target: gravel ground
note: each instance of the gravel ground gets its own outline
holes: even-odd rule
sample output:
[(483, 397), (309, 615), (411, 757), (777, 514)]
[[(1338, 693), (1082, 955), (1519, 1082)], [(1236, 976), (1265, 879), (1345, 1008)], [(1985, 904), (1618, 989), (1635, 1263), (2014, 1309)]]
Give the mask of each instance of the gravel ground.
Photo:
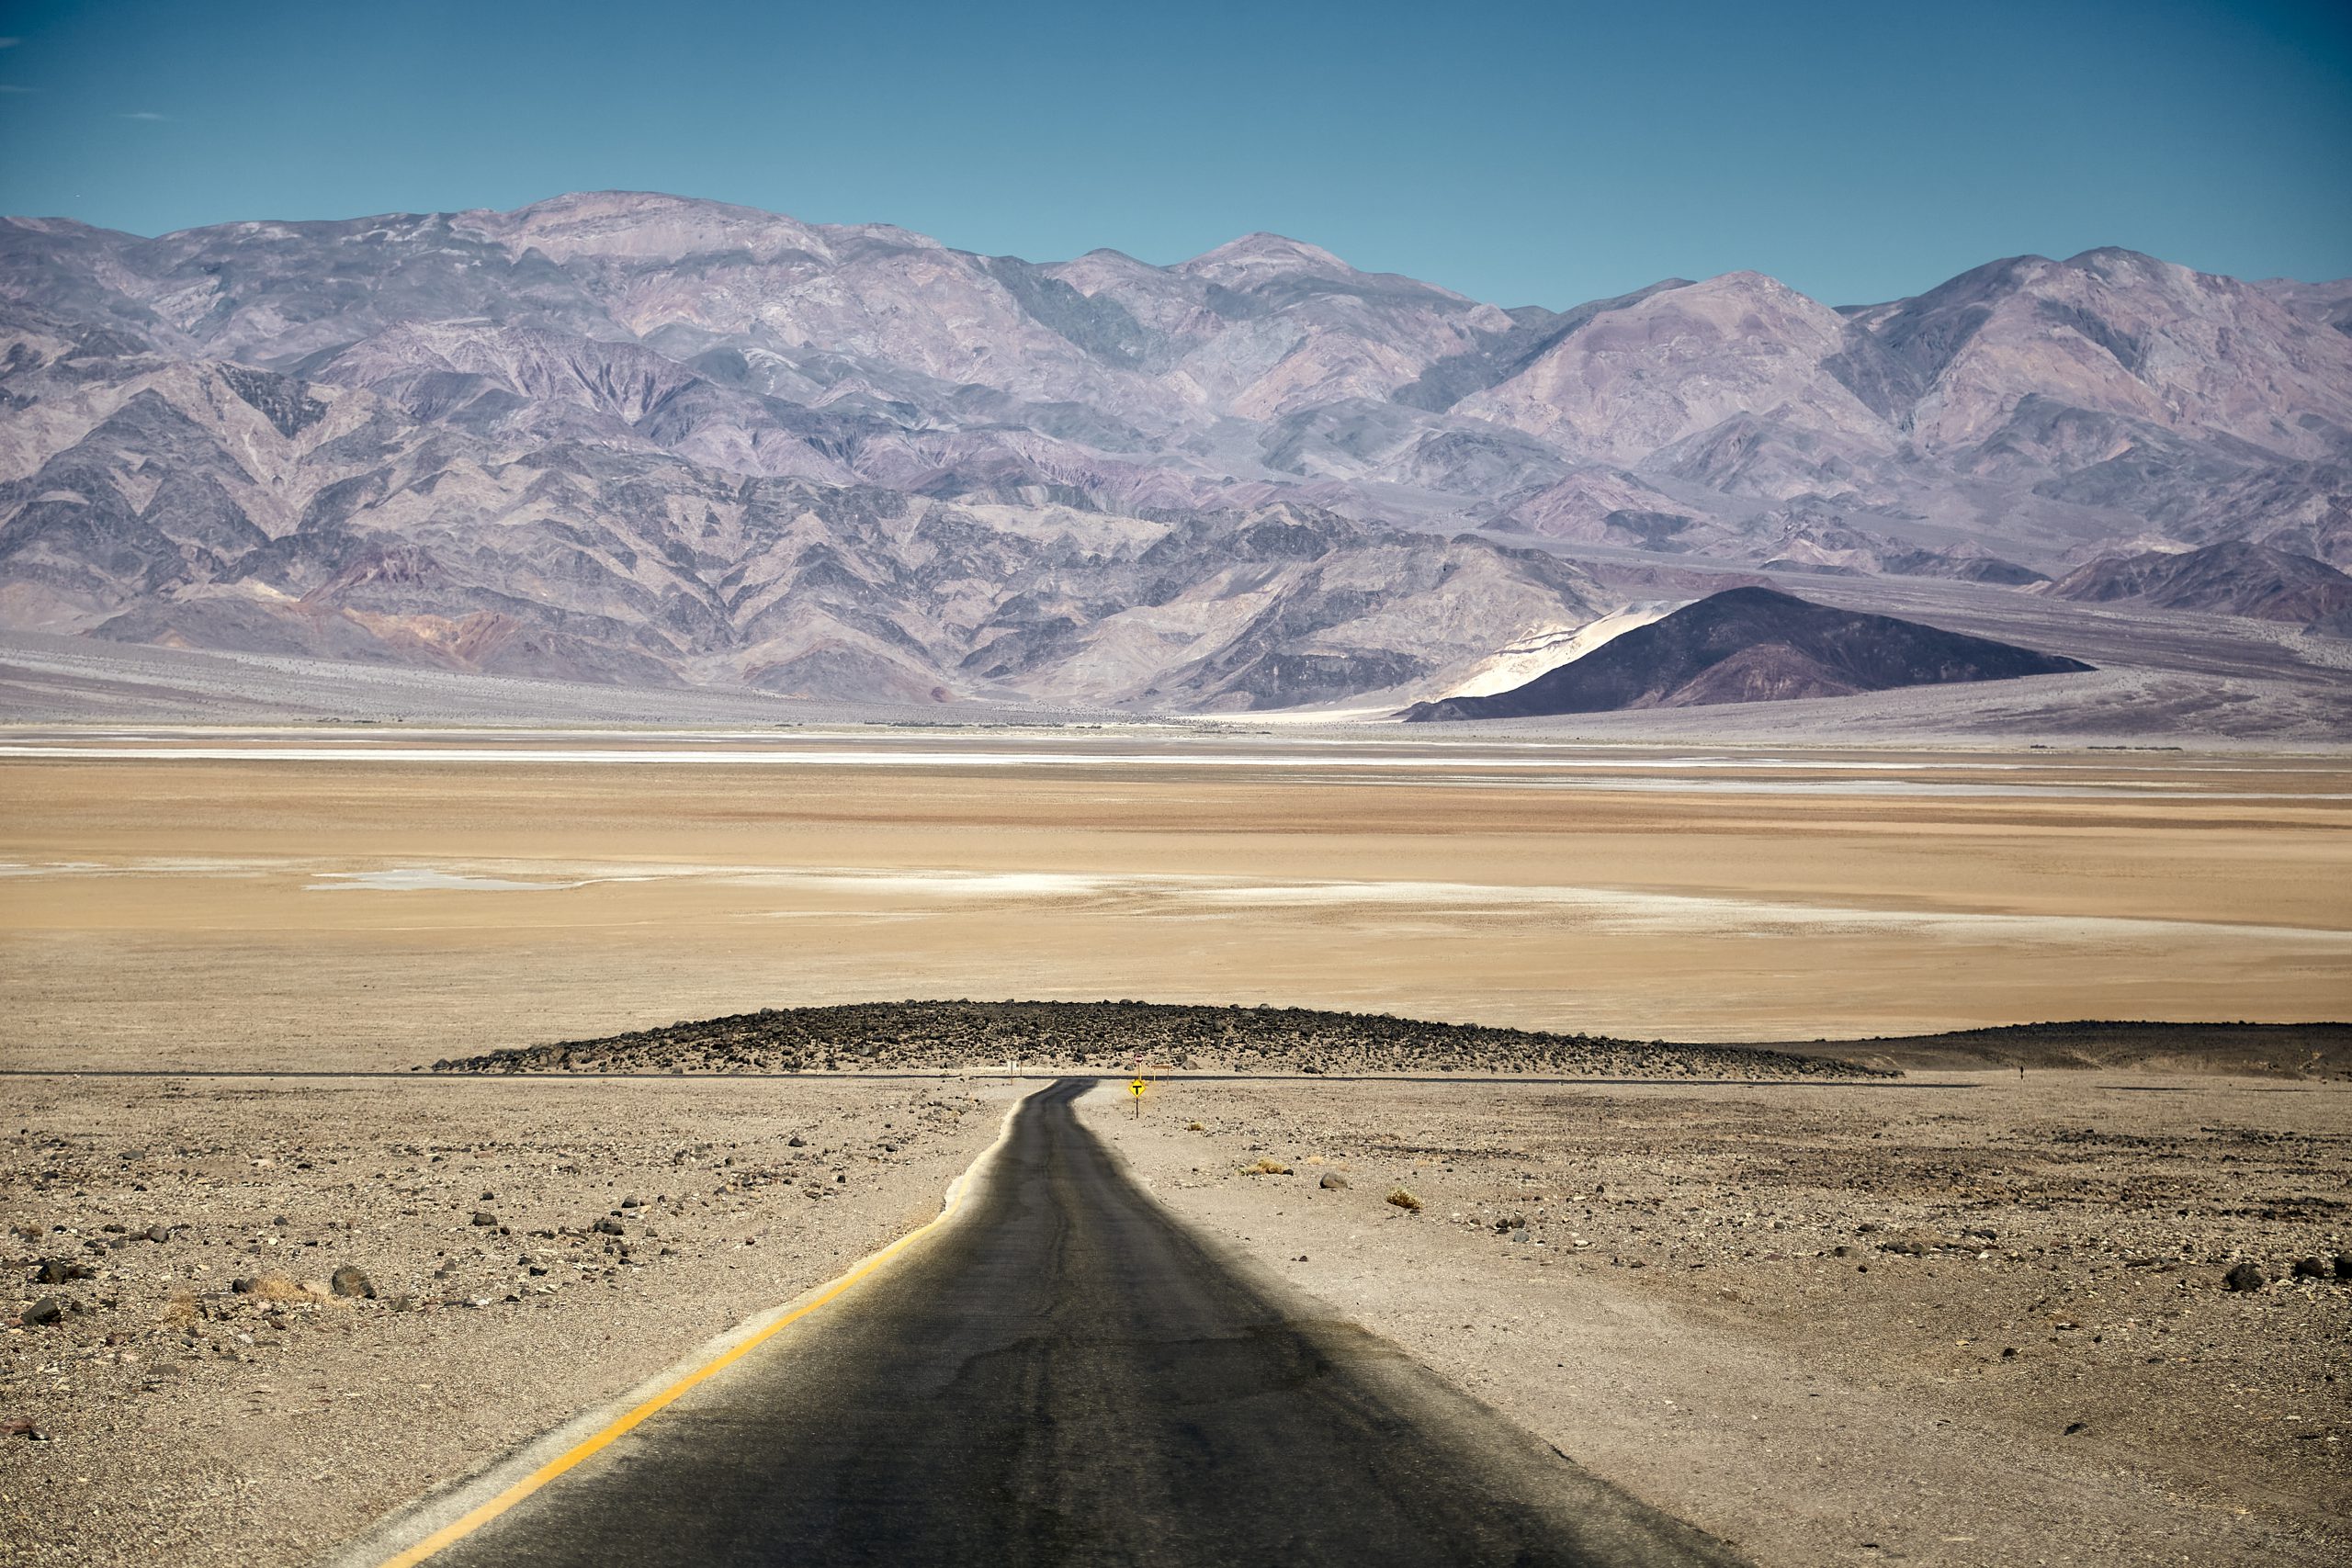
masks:
[[(1151, 1089), (1141, 1119), (1098, 1092), (1086, 1114), (1175, 1210), (1510, 1414), (1580, 1462), (1773, 1563), (2225, 1562), (2259, 1550), (2324, 1555), (2352, 1548), (2351, 1284), (2334, 1261), (2352, 1247), (2352, 1095), (2339, 1089), (2208, 1077), (1958, 1075), (1969, 1087), (1602, 1088), (1170, 1080)], [(2254, 1289), (2229, 1289), (2229, 1270), (2251, 1262), (2267, 1278)], [(2293, 1277), (2307, 1258), (2325, 1278)]]
[(998, 1134), (1006, 1086), (900, 1080), (719, 1081), (57, 1079), (0, 1083), (0, 1246), (9, 1275), (0, 1316), (0, 1561), (32, 1563), (242, 1563), (313, 1558), (401, 1503), (484, 1465), (517, 1442), (639, 1382), (741, 1320), (794, 1296), (936, 1213), (946, 1185)]

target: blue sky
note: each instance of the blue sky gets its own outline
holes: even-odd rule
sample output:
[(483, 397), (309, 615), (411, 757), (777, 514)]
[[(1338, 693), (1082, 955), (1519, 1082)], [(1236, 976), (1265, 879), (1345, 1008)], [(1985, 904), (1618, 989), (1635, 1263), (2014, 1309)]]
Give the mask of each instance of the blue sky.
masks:
[(1837, 304), (1907, 295), (1992, 256), (2120, 244), (2236, 276), (2352, 276), (2352, 5), (2186, 3), (1865, 5), (1832, 0), (1668, 6), (1500, 4), (1116, 5), (757, 5), (719, 0), (267, 4), (1, 0), (0, 212), (65, 215), (145, 233), (210, 222), (518, 205), (572, 188), (641, 187), (741, 202), (819, 221), (891, 220), (968, 249), (1050, 261), (1103, 244), (1165, 264), (1257, 228), (1308, 239), (1366, 268), (1410, 273), (1500, 303), (1565, 305), (1668, 277), (1753, 267)]

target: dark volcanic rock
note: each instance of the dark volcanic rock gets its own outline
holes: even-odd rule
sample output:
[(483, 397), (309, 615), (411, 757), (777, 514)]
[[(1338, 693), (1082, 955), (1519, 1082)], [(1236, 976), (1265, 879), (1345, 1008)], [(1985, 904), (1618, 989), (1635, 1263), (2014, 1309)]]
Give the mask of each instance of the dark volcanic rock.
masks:
[(1900, 1076), (1825, 1058), (1745, 1047), (1672, 1043), (1430, 1022), (1390, 1016), (1275, 1008), (1166, 1005), (1145, 1002), (985, 1002), (955, 1000), (770, 1010), (584, 1042), (561, 1043), (436, 1063), (432, 1070), (482, 1073), (826, 1070), (844, 1064), (878, 1071), (935, 1070), (1020, 1061), (1026, 1071), (1126, 1072), (1137, 1059), (1177, 1070), (1359, 1073), (1460, 1071), (1617, 1077), (1797, 1077)]
[(1713, 595), (1617, 638), (1513, 690), (1487, 696), (1449, 698), (1409, 707), (1405, 716), (1417, 721), (1510, 717), (1833, 696), (1902, 687), (2087, 671), (2080, 661), (1890, 617), (1823, 607), (1770, 589), (1746, 586)]
[(2301, 625), (2316, 625), (2352, 611), (2352, 577), (2312, 558), (2240, 540), (2182, 552), (2157, 551), (2098, 559), (2064, 576), (2044, 591), (2051, 596), (2073, 601), (2098, 603), (2128, 602), (2155, 607), (2226, 614)]
[(2251, 1262), (2242, 1262), (2232, 1268), (2224, 1277), (2225, 1288), (2232, 1292), (2247, 1292), (2259, 1291), (2269, 1282), (2267, 1273), (2260, 1265)]

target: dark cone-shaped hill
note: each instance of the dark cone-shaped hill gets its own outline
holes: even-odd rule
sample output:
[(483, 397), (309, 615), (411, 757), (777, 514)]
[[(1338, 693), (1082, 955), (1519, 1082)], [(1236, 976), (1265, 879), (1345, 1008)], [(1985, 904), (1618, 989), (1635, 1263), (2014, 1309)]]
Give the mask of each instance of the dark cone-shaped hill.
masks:
[(1416, 704), (1403, 716), (1415, 721), (1497, 718), (1837, 696), (1897, 688), (2088, 671), (2083, 662), (1896, 618), (1824, 607), (1768, 588), (1743, 586), (1696, 602), (1506, 693)]
[(1291, 1008), (1166, 1005), (1138, 1001), (1048, 1002), (948, 1000), (768, 1010), (586, 1041), (509, 1050), (432, 1065), (435, 1072), (729, 1073), (862, 1070), (941, 1071), (1022, 1063), (1028, 1071), (1125, 1072), (1138, 1066), (1181, 1070), (1334, 1074), (1464, 1072), (1644, 1078), (1782, 1078), (1884, 1076), (1883, 1070), (1780, 1050), (1632, 1041)]

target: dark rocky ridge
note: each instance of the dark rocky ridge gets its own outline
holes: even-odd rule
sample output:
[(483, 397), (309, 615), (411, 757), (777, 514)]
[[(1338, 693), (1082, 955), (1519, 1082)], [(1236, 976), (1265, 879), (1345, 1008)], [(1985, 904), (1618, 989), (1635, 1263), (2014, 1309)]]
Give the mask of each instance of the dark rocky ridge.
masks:
[(1842, 1059), (1884, 1068), (1916, 1071), (2140, 1068), (2309, 1080), (2352, 1081), (2352, 1021), (2268, 1024), (2236, 1022), (2205, 1023), (2127, 1021), (2077, 1021), (2011, 1025), (1917, 1036), (1881, 1037), (1834, 1043), (1778, 1043), (1771, 1048), (1832, 1051)]
[(1783, 1078), (1894, 1076), (1884, 1070), (1780, 1050), (1629, 1041), (1303, 1009), (1165, 1005), (1136, 1001), (1041, 1002), (951, 1000), (769, 1010), (590, 1040), (500, 1051), (432, 1065), (435, 1072), (503, 1073), (783, 1072), (854, 1069), (931, 1071), (1000, 1066), (1015, 1057), (1030, 1070), (1125, 1072), (1137, 1063), (1179, 1069), (1287, 1073), (1487, 1072), (1615, 1077)]
[(2352, 609), (2352, 577), (2308, 556), (2237, 540), (2182, 552), (2151, 551), (2126, 557), (2102, 557), (2064, 576), (2044, 591), (2051, 596), (2077, 602), (2140, 604), (2154, 607), (2226, 614), (2307, 626), (2330, 622)]
[(2085, 671), (2092, 668), (2079, 661), (1892, 617), (1829, 608), (1763, 587), (1742, 587), (1717, 593), (1622, 635), (1582, 657), (1502, 694), (1415, 704), (1404, 716), (1413, 721), (1496, 718), (1847, 695), (1903, 687)]

